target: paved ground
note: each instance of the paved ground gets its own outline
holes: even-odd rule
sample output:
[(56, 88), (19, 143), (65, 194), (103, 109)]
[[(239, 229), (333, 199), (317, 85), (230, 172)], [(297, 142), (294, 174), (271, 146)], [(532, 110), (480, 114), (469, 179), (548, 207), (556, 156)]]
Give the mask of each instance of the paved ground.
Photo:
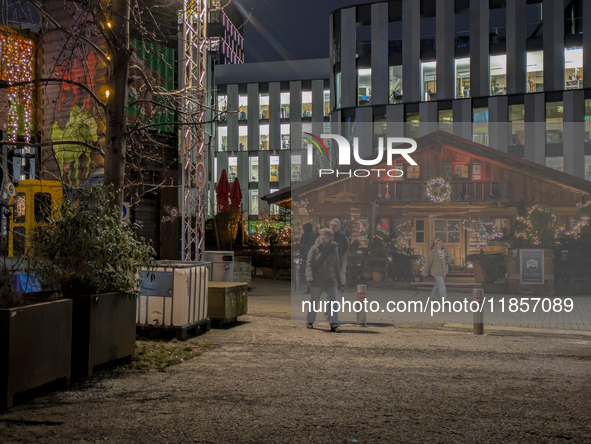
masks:
[(344, 324), (342, 334), (327, 333), (325, 323), (312, 330), (291, 321), (289, 297), (283, 296), (286, 284), (257, 280), (249, 301), (249, 315), (233, 326), (203, 334), (200, 339), (215, 344), (215, 348), (197, 358), (174, 367), (166, 372), (138, 373), (112, 370), (100, 372), (93, 378), (74, 384), (70, 389), (49, 394), (0, 414), (0, 443), (81, 443), (85, 442), (144, 443), (355, 443), (477, 443), (591, 443), (591, 336), (588, 332), (487, 326), (485, 336), (473, 336), (469, 325), (439, 324), (412, 324), (378, 325), (365, 328)]

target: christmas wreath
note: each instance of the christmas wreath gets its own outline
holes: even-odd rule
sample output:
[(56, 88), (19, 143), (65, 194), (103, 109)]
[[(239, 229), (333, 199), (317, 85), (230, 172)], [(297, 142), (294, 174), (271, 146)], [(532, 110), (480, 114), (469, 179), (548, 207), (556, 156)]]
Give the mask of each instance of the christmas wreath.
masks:
[(448, 182), (441, 178), (436, 178), (429, 181), (427, 185), (426, 191), (428, 196), (434, 203), (439, 204), (444, 202), (450, 199), (451, 195), (451, 187)]

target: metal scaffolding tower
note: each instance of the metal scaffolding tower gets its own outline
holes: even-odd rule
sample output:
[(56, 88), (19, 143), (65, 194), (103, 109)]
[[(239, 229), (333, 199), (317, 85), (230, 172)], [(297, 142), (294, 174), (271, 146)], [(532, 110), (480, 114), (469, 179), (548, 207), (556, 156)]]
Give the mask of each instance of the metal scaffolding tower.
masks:
[(205, 129), (206, 103), (207, 36), (206, 32), (207, 16), (207, 0), (184, 0), (184, 6), (179, 15), (179, 35), (178, 90), (189, 92), (181, 105), (182, 118), (186, 125), (181, 125), (179, 133), (179, 150), (181, 158), (181, 206), (182, 224), (181, 257), (184, 261), (203, 260), (205, 215), (207, 206), (206, 181), (207, 149)]

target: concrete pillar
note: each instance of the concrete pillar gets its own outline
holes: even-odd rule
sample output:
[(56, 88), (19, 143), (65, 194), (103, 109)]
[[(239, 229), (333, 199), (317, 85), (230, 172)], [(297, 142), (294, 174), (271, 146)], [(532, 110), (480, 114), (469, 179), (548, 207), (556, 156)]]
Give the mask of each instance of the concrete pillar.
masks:
[(468, 140), (472, 140), (472, 99), (463, 99), (461, 100), (455, 100), (452, 102), (454, 126), (453, 127), (453, 134)]
[(584, 88), (591, 88), (591, 0), (583, 0), (583, 60), (584, 70), (583, 68), (584, 75), (583, 82)]
[(419, 133), (421, 137), (422, 136), (437, 131), (438, 127), (438, 123), (437, 102), (433, 101), (434, 102), (423, 102), (419, 104), (419, 109), (420, 129)]
[(454, 54), (455, 38), (455, 25), (454, 4), (454, 0), (436, 0), (436, 59), (437, 63), (436, 70), (436, 76), (437, 83), (436, 96), (437, 100), (446, 99), (453, 99), (455, 90), (454, 86), (455, 80), (455, 58)]
[(545, 151), (546, 139), (545, 116), (545, 97), (544, 93), (538, 93), (536, 94), (527, 94), (524, 99), (525, 117), (525, 138), (524, 155), (525, 159), (536, 162), (545, 166)]
[(341, 104), (343, 108), (352, 107), (357, 106), (357, 86), (356, 63), (356, 7), (341, 9), (341, 98)]
[(389, 36), (388, 35), (388, 3), (375, 3), (371, 5), (371, 64), (372, 70), (371, 105), (384, 105), (388, 103), (389, 95), (388, 49)]
[(273, 82), (269, 84), (269, 120), (270, 150), (278, 150), (281, 148), (280, 125), (280, 82)]
[(470, 88), (472, 97), (486, 96), (490, 96), (490, 68), (489, 45), (489, 3), (481, 0), (470, 0)]
[(404, 137), (404, 104), (398, 104), (396, 105), (391, 105), (387, 106), (387, 117), (386, 115), (387, 123), (387, 137)]
[(259, 85), (257, 83), (247, 85), (248, 109), (247, 119), (248, 135), (248, 150), (258, 150), (260, 147), (259, 123), (260, 113)]
[(526, 0), (512, 0), (507, 2), (506, 9), (507, 16), (506, 21), (507, 26), (506, 33), (507, 63), (507, 94), (526, 93), (526, 41), (527, 33)]
[(312, 90), (312, 118), (313, 122), (323, 122), (324, 118), (324, 103), (323, 99), (324, 93), (324, 80), (313, 80), (311, 88)]
[[(228, 141), (228, 150), (230, 151), (238, 149), (238, 115), (239, 103), (238, 84), (227, 85), (228, 106), (228, 110), (233, 112), (228, 113), (227, 121)], [(218, 175), (221, 171), (220, 165), (218, 162)]]
[(544, 91), (555, 91), (564, 90), (565, 86), (564, 75), (564, 69), (565, 65), (564, 56), (564, 0), (544, 0), (543, 5), (543, 39), (544, 61)]
[(584, 159), (585, 153), (584, 107), (585, 103), (584, 91), (580, 90), (572, 90), (563, 92), (564, 115), (563, 132), (563, 144), (564, 172), (583, 178), (585, 174), (585, 163)]
[(421, 88), (420, 69), (420, 2), (415, 0), (402, 0), (403, 32), (403, 100), (405, 103), (412, 102), (418, 102), (421, 100), (420, 93)]
[(503, 152), (508, 152), (509, 133), (508, 114), (508, 96), (495, 96), (488, 99), (489, 115), (489, 145)]
[[(362, 159), (372, 158), (373, 152), (373, 122), (372, 107), (361, 107), (356, 109), (356, 115), (355, 120), (356, 124), (355, 129), (355, 135), (358, 139), (359, 145), (359, 154)], [(351, 160), (354, 160), (352, 156)]]

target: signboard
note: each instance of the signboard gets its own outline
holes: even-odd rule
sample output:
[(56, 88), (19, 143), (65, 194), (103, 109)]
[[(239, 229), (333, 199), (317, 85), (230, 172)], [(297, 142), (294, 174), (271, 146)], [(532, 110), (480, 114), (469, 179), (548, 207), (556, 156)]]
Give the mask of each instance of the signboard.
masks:
[(130, 202), (123, 202), (122, 209), (122, 220), (129, 220), (130, 216)]
[(196, 172), (197, 180), (197, 184), (199, 188), (203, 188), (205, 184), (206, 180), (205, 168), (203, 163), (199, 163), (197, 166)]
[(534, 250), (521, 249), (520, 252), (520, 284), (544, 284), (544, 250), (540, 249)]

